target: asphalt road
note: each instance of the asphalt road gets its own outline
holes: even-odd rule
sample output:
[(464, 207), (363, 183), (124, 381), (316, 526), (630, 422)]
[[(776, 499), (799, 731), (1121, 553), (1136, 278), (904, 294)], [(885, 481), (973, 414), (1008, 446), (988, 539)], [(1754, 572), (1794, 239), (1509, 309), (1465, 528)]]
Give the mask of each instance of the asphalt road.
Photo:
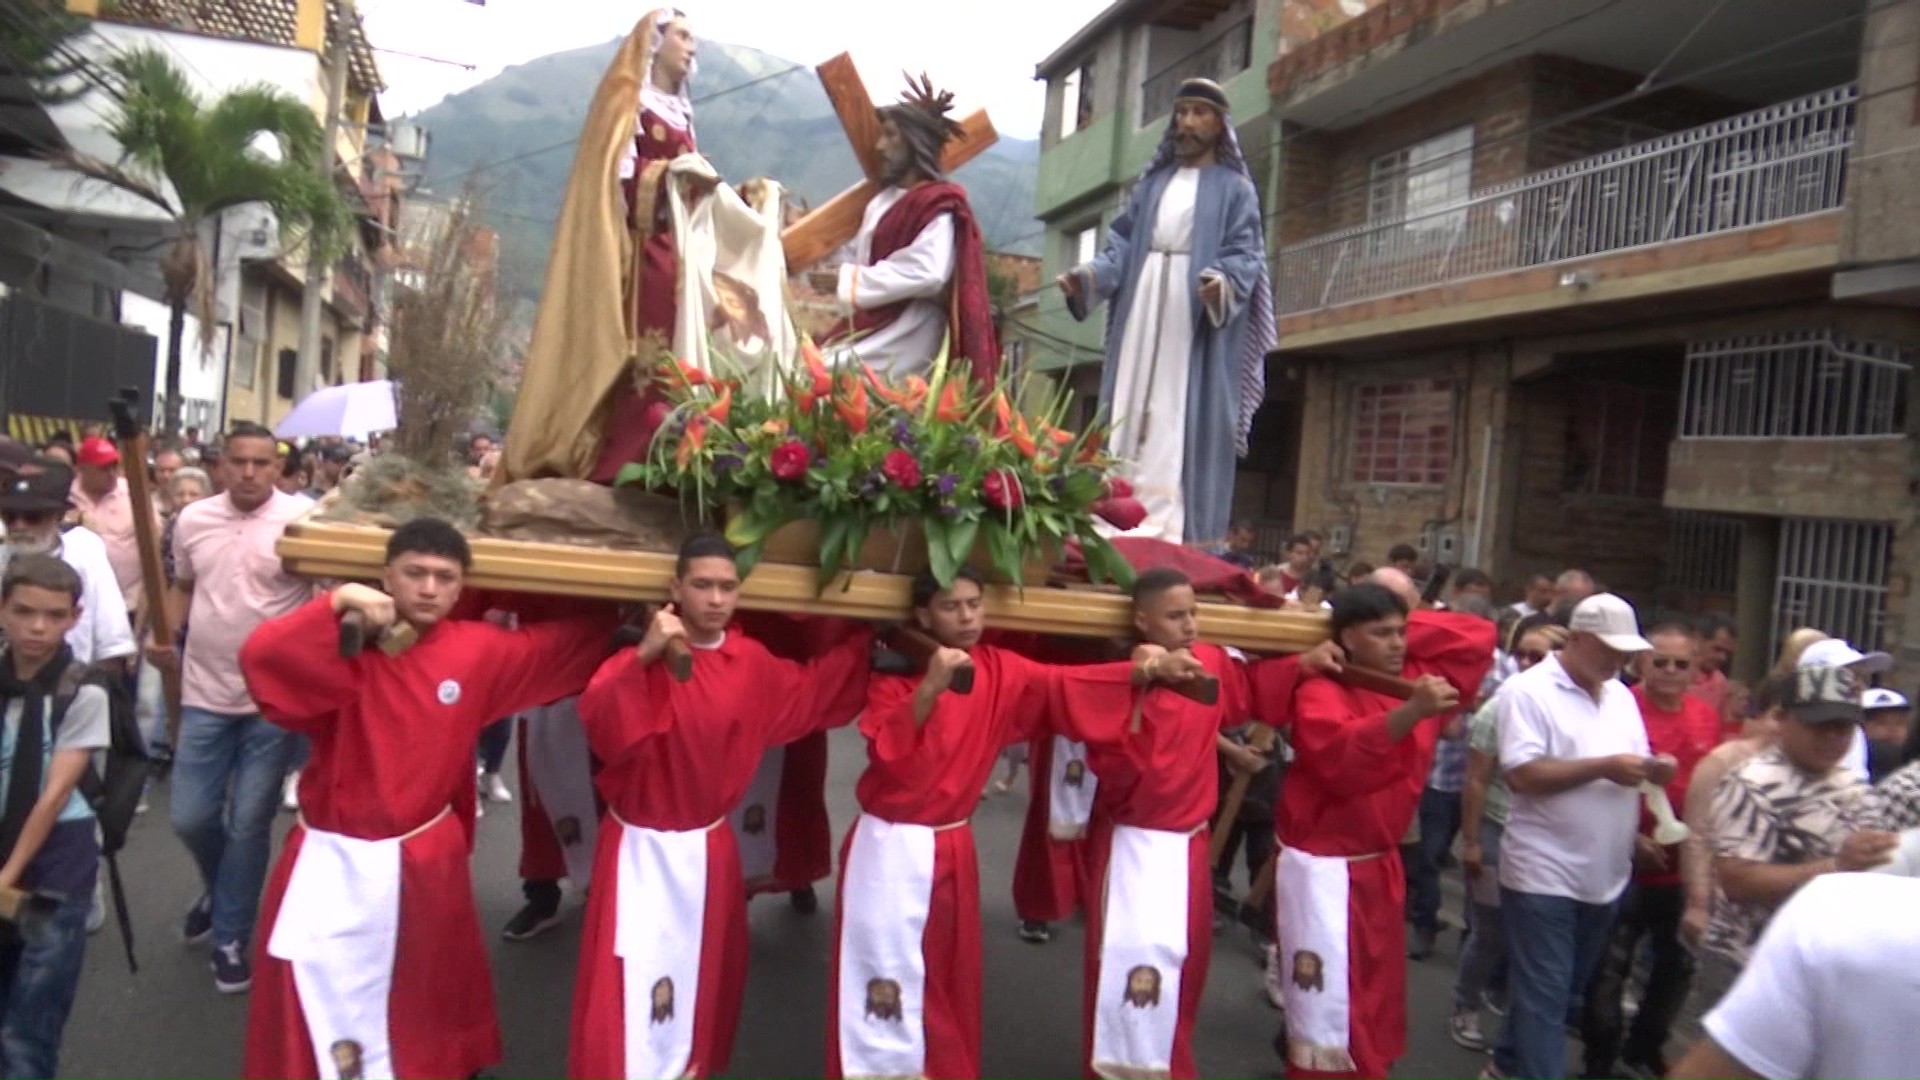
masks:
[[(215, 992), (204, 947), (190, 950), (179, 940), (179, 920), (200, 889), (189, 858), (167, 826), (163, 785), (154, 791), (153, 810), (139, 821), (122, 861), (133, 911), (141, 971), (130, 975), (113, 925), (92, 937), (78, 1001), (66, 1031), (60, 1075), (71, 1077), (230, 1077), (239, 1074), (247, 998)], [(987, 798), (975, 818), (985, 918), (985, 1039), (983, 1069), (986, 1077), (1078, 1077), (1083, 939), (1078, 925), (1057, 927), (1053, 943), (1039, 947), (1018, 940), (1009, 887), (1025, 802), (1024, 781), (1013, 794)], [(761, 898), (751, 909), (752, 959), (743, 1020), (730, 1071), (735, 1078), (820, 1076), (832, 902), (830, 886), (816, 915), (797, 916), (782, 898)], [(577, 916), (540, 939), (520, 944), (488, 940), (508, 1056), (495, 1073), (503, 1078), (564, 1076), (568, 1022), (579, 930)], [(1200, 1066), (1207, 1077), (1275, 1076), (1278, 1063), (1270, 1046), (1278, 1014), (1264, 1002), (1255, 955), (1243, 930), (1220, 929), (1197, 1038)], [(1476, 1076), (1485, 1058), (1457, 1048), (1445, 1034), (1458, 933), (1448, 932), (1435, 959), (1409, 966), (1410, 1046), (1396, 1077)], [(493, 806), (481, 823), (473, 874), (483, 925), (497, 929), (519, 908), (517, 806)], [(829, 796), (837, 840), (855, 814), (852, 790), (865, 753), (857, 733), (835, 733)], [(1459, 891), (1451, 888), (1446, 910), (1459, 912)]]

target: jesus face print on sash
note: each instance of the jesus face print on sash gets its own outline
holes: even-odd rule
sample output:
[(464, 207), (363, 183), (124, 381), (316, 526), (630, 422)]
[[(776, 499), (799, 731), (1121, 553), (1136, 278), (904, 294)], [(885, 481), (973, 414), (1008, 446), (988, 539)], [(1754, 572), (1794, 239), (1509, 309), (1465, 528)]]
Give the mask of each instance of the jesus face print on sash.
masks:
[(742, 826), (745, 833), (752, 836), (758, 836), (765, 832), (766, 824), (766, 811), (764, 806), (760, 804), (755, 804), (748, 807), (743, 814)]
[(554, 825), (556, 836), (563, 847), (571, 847), (577, 845), (582, 839), (579, 820), (573, 816), (568, 816), (558, 820)]
[(865, 1017), (882, 1021), (900, 1021), (903, 1016), (900, 984), (895, 980), (883, 978), (873, 978), (867, 982)]
[(1085, 765), (1083, 761), (1076, 759), (1068, 762), (1064, 770), (1064, 782), (1067, 787), (1076, 788), (1082, 787), (1085, 779)]
[(1157, 1007), (1160, 1002), (1162, 977), (1157, 968), (1149, 965), (1137, 965), (1128, 972), (1123, 997), (1126, 1004), (1142, 1009)]
[(340, 1080), (362, 1080), (364, 1074), (363, 1055), (363, 1047), (359, 1042), (351, 1039), (344, 1039), (334, 1042), (330, 1047), (330, 1053)]
[(650, 1023), (661, 1024), (672, 1021), (674, 1013), (674, 985), (671, 977), (661, 977), (653, 986), (651, 992), (651, 1010)]
[(1292, 980), (1295, 986), (1304, 991), (1313, 992), (1324, 992), (1324, 961), (1316, 952), (1308, 950), (1297, 950), (1294, 954), (1292, 964)]

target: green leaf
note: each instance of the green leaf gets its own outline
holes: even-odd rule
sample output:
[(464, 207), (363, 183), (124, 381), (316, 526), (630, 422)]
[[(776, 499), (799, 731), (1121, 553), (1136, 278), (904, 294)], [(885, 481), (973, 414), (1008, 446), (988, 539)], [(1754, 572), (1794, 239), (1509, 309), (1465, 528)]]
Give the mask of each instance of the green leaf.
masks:
[(1112, 583), (1129, 590), (1134, 582), (1135, 573), (1130, 563), (1104, 538), (1094, 535), (1086, 535), (1081, 538), (1082, 550), (1090, 578), (1095, 584)]
[(926, 541), (930, 569), (942, 589), (950, 587), (956, 575), (958, 565), (952, 554), (949, 536), (951, 526), (943, 519), (933, 516), (922, 523)]
[(622, 466), (615, 478), (615, 486), (620, 486), (645, 483), (647, 471), (646, 466), (637, 462), (631, 462)]
[(758, 507), (750, 505), (729, 519), (725, 532), (726, 539), (738, 550), (758, 544), (794, 519), (790, 513), (764, 511)]
[[(869, 532), (869, 523), (863, 519), (848, 527), (845, 550), (845, 562), (850, 566), (856, 563), (860, 557)], [(842, 591), (850, 590), (852, 580), (850, 573), (843, 582)]]
[(948, 532), (948, 549), (956, 568), (967, 563), (971, 559), (978, 540), (980, 520), (977, 516), (964, 516), (952, 522)]
[(850, 523), (844, 518), (836, 517), (825, 521), (821, 525), (820, 563), (816, 591), (821, 594), (846, 559), (846, 547)]
[(1018, 586), (1022, 582), (1021, 569), (1021, 547), (1013, 532), (998, 520), (987, 525), (987, 535), (989, 556), (995, 570), (1010, 583)]
[(735, 550), (735, 561), (738, 574), (741, 580), (745, 581), (761, 559), (763, 552), (763, 543), (756, 542)]

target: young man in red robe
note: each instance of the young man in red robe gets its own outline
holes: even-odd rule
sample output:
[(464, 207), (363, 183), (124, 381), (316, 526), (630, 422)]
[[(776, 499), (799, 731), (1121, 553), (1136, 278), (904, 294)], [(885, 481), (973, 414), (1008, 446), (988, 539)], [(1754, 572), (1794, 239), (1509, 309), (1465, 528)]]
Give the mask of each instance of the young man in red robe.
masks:
[(855, 259), (841, 266), (837, 288), (838, 301), (850, 314), (830, 329), (823, 341), (855, 340), (834, 353), (835, 363), (855, 359), (897, 379), (927, 374), (945, 342), (949, 357), (970, 362), (974, 378), (989, 386), (997, 376), (1000, 356), (986, 276), (983, 241), (964, 188), (946, 178), (941, 155), (946, 144), (961, 134), (960, 125), (950, 118), (952, 95), (912, 81), (903, 102), (880, 110), (877, 148), (887, 185), (867, 206), (855, 242)]
[[(711, 534), (693, 536), (682, 546), (671, 586), (673, 605), (656, 615), (642, 643), (607, 660), (580, 699), (579, 708), (594, 755), (603, 763), (597, 783), (609, 806), (599, 837), (574, 1001), (569, 1073), (576, 1077), (708, 1077), (725, 1072), (739, 1016), (748, 952), (745, 891), (734, 834), (727, 820), (768, 748), (851, 720), (866, 699), (871, 631), (841, 623), (821, 630), (839, 638), (807, 665), (781, 659), (731, 625), (741, 583), (730, 545)], [(691, 679), (678, 683), (661, 658), (676, 637), (691, 647)]]
[[(247, 1077), (324, 1078), (466, 1077), (500, 1060), (501, 1040), (469, 871), (475, 795), (473, 760), (480, 731), (495, 718), (579, 690), (606, 653), (616, 619), (611, 605), (580, 605), (582, 615), (510, 631), (482, 621), (448, 620), (471, 560), (465, 538), (445, 522), (421, 519), (396, 529), (389, 541), (383, 591), (349, 584), (255, 630), (239, 658), (250, 691), (267, 720), (309, 737), (313, 751), (300, 779), (301, 813), (268, 884), (261, 921), (268, 931), (256, 962), (244, 1066)], [(338, 623), (345, 613), (358, 613), (374, 632), (404, 622), (419, 637), (395, 656), (373, 648), (352, 659), (340, 656)]]
[[(1118, 738), (1130, 717), (1135, 664), (1050, 667), (980, 641), (985, 626), (982, 578), (966, 566), (947, 590), (925, 571), (913, 583), (913, 613), (918, 625), (941, 644), (922, 677), (874, 675), (860, 728), (869, 740), (869, 764), (855, 788), (862, 813), (843, 845), (832, 971), (828, 992), (827, 1077), (881, 1078), (975, 1077), (980, 1075), (982, 956), (978, 865), (969, 821), (1002, 748), (1047, 725), (1081, 741)], [(970, 694), (947, 693), (954, 672), (963, 666), (975, 671)]]
[[(1334, 595), (1330, 623), (1333, 641), (1302, 658), (1266, 662), (1255, 672), (1256, 708), (1264, 717), (1289, 717), (1288, 736), (1295, 755), (1277, 806), (1276, 935), (1287, 1010), (1287, 1075), (1384, 1077), (1405, 1048), (1405, 882), (1398, 847), (1416, 812), (1444, 717), (1473, 696), (1493, 660), (1495, 624), (1471, 615), (1408, 609), (1419, 600), (1368, 581)], [(1411, 678), (1414, 694), (1406, 701), (1316, 675), (1344, 666)]]
[(1165, 685), (1144, 687), (1120, 740), (1089, 743), (1093, 769), (1101, 776), (1091, 849), (1093, 886), (1088, 912), (1083, 1046), (1089, 1077), (1198, 1077), (1191, 1041), (1211, 957), (1213, 894), (1208, 825), (1218, 801), (1218, 752), (1232, 745), (1220, 732), (1246, 722), (1251, 702), (1244, 667), (1221, 647), (1198, 640), (1197, 598), (1187, 575), (1164, 567), (1141, 573), (1133, 589), (1134, 624), (1142, 640), (1134, 655), (1160, 682), (1180, 682), (1204, 673), (1220, 680), (1216, 704), (1203, 705)]

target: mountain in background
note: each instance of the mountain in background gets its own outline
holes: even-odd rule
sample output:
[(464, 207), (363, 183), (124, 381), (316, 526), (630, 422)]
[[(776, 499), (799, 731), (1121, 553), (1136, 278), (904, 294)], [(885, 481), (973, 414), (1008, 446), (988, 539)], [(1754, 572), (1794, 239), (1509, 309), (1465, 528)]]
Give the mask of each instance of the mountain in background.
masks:
[[(511, 297), (537, 299), (574, 150), (589, 102), (620, 43), (616, 42), (554, 54), (516, 67), (427, 109), (418, 119), (431, 131), (432, 143), (421, 191), (441, 197), (457, 196), (469, 175), (477, 175), (493, 222), (502, 234), (504, 283)], [(859, 171), (839, 123), (813, 70), (747, 47), (703, 41), (692, 91), (700, 150), (730, 182), (765, 176), (780, 181), (796, 197), (814, 207), (858, 181)], [(1032, 216), (1038, 142), (1003, 137), (994, 147), (955, 174), (967, 188), (989, 249), (1037, 255), (1040, 231)], [(890, 101), (894, 87), (875, 87), (876, 98)]]

